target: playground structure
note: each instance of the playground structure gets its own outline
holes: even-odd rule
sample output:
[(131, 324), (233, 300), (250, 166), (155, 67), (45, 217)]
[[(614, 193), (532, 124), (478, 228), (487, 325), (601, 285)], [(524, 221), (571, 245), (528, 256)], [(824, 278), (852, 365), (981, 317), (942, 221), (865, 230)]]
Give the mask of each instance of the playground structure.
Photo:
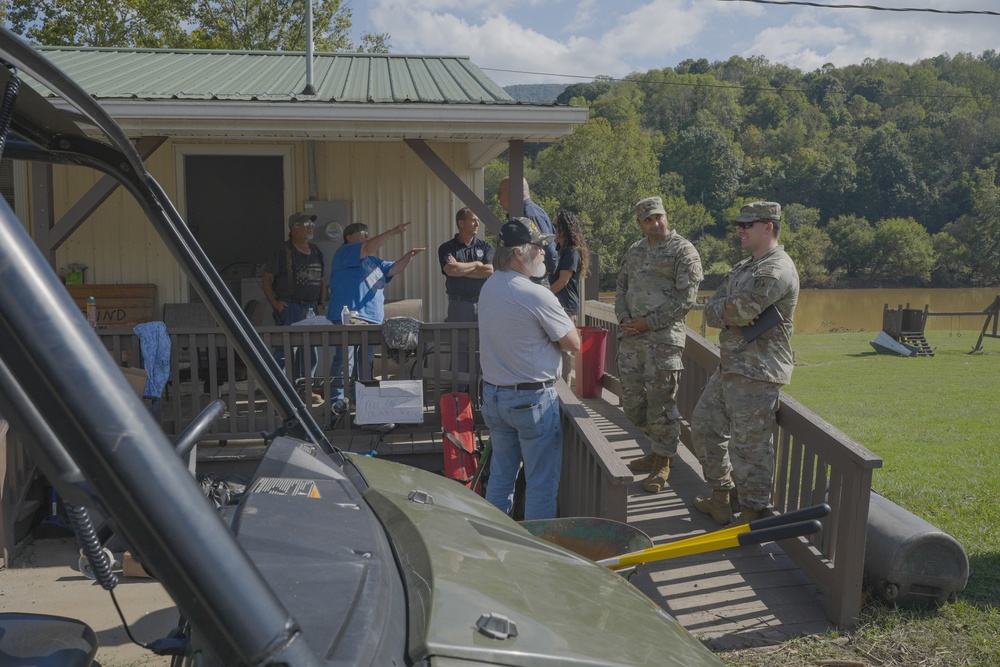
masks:
[(928, 304), (922, 309), (913, 309), (908, 302), (905, 308), (901, 305), (893, 310), (885, 303), (883, 314), (883, 331), (900, 343), (916, 349), (916, 356), (933, 356), (934, 352), (927, 342), (924, 333), (928, 317), (944, 317), (983, 316), (984, 320), (978, 340), (969, 354), (981, 351), (984, 338), (1000, 338), (1000, 294), (982, 311), (948, 312), (930, 312)]

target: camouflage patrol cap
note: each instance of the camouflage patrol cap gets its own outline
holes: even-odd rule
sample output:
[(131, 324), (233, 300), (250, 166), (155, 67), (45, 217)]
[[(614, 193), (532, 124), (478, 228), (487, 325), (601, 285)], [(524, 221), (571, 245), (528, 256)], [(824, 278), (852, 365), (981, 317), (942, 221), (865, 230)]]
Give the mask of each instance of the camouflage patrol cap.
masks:
[(780, 223), (781, 213), (781, 205), (775, 202), (758, 201), (744, 205), (737, 216), (730, 221), (734, 225), (745, 222), (766, 221)]
[(661, 197), (657, 196), (653, 196), (640, 200), (635, 206), (637, 220), (641, 221), (655, 214), (660, 214), (667, 215), (663, 205)]

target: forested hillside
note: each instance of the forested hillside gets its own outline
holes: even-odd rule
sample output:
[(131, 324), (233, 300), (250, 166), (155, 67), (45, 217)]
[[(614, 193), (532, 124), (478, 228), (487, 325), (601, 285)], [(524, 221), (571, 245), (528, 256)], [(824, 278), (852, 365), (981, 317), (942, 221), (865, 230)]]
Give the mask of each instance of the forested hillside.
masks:
[[(1000, 54), (992, 50), (980, 54), (944, 55), (909, 65), (877, 59), (841, 68), (830, 66), (808, 73), (761, 58), (731, 58), (724, 62), (686, 61), (674, 68), (567, 86), (557, 101), (591, 107), (591, 120), (564, 140), (535, 154), (526, 170), (535, 197), (552, 215), (561, 206), (581, 212), (592, 249), (600, 252), (605, 285), (613, 275), (622, 252), (638, 235), (631, 204), (652, 193), (665, 196), (671, 224), (698, 246), (707, 272), (722, 272), (739, 258), (739, 246), (726, 222), (747, 201), (765, 199), (781, 202), (785, 216), (781, 240), (796, 260), (805, 286), (997, 285), (1000, 281)], [(496, 163), (488, 172), (488, 189), (505, 166)]]

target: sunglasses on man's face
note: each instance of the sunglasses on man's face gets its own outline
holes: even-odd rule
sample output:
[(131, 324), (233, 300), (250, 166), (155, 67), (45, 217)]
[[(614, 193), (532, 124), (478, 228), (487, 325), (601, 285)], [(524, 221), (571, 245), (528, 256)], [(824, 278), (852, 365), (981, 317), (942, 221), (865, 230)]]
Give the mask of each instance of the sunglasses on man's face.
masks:
[(746, 230), (750, 228), (759, 221), (766, 224), (771, 221), (759, 220), (744, 222), (738, 222), (737, 225), (740, 229)]

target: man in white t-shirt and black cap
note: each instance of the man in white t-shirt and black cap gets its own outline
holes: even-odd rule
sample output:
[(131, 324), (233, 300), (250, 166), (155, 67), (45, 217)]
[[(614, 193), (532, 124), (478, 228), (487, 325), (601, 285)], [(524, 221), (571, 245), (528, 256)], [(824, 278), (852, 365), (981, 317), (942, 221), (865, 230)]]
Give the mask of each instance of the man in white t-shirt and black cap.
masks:
[(554, 518), (562, 458), (562, 439), (559, 405), (554, 383), (560, 376), (562, 351), (575, 352), (580, 349), (580, 335), (551, 290), (532, 282), (531, 278), (545, 275), (544, 248), (554, 239), (552, 234), (543, 234), (532, 220), (521, 216), (502, 225), (494, 258), (494, 272), (481, 289), (479, 306), (480, 356), (484, 381), (482, 413), (490, 432), (493, 451), (486, 497), (488, 501), (507, 513), (511, 511), (516, 476), (523, 461), (526, 485), (524, 520)]

